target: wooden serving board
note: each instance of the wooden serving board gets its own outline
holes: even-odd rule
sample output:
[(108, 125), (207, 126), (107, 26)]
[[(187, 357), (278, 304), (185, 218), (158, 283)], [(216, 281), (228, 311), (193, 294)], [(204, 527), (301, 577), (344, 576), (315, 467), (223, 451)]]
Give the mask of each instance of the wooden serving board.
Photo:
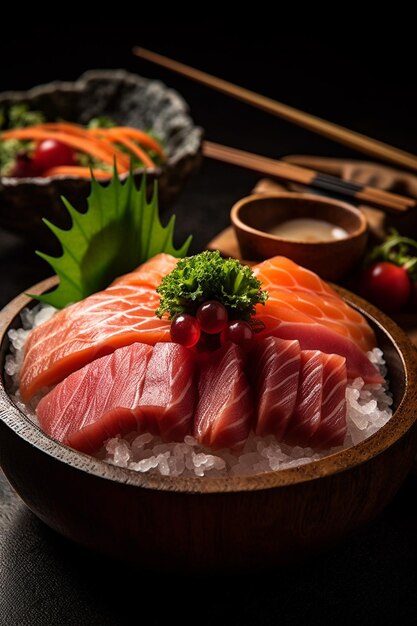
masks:
[[(241, 259), (240, 250), (232, 225), (221, 232), (207, 244), (208, 250), (219, 250), (223, 255)], [(383, 239), (386, 235), (384, 227), (384, 222), (385, 214), (381, 211), (368, 207), (360, 207), (366, 215), (369, 225), (371, 233), (371, 242)], [(417, 348), (417, 313), (407, 313), (395, 314), (393, 318), (396, 322), (407, 334)], [(289, 189), (273, 181), (267, 179), (261, 179), (251, 193), (272, 193)], [(246, 263), (251, 264), (251, 261), (245, 260)]]

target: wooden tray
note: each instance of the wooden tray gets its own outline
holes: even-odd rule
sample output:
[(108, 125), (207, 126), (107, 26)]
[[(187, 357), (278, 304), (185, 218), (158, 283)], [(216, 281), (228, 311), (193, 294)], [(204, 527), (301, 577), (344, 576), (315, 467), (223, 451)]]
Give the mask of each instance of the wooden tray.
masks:
[[(240, 259), (240, 249), (233, 228), (230, 226), (221, 232), (207, 244), (208, 250), (218, 250), (225, 256), (229, 256)], [(365, 207), (360, 207), (366, 214), (369, 224), (371, 235), (371, 242), (385, 238), (386, 233), (384, 229), (384, 213), (376, 209)], [(417, 347), (417, 313), (407, 313), (396, 314), (392, 316), (398, 325), (403, 328), (415, 346)], [(277, 191), (287, 190), (288, 189), (273, 181), (267, 179), (261, 179), (251, 193), (273, 193)], [(244, 261), (250, 264), (250, 261)]]

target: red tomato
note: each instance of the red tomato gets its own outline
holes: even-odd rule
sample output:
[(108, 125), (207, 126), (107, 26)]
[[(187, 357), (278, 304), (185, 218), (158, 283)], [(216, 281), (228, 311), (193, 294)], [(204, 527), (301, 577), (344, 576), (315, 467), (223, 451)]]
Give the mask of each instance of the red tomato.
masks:
[(390, 262), (382, 261), (373, 264), (364, 270), (360, 278), (359, 291), (362, 296), (370, 301), (383, 310), (390, 312), (397, 312), (405, 306), (410, 297), (411, 289), (411, 282), (407, 270)]
[(36, 148), (33, 157), (33, 164), (39, 171), (44, 172), (53, 167), (69, 165), (75, 165), (75, 154), (73, 149), (65, 144), (54, 139), (47, 139), (40, 142)]

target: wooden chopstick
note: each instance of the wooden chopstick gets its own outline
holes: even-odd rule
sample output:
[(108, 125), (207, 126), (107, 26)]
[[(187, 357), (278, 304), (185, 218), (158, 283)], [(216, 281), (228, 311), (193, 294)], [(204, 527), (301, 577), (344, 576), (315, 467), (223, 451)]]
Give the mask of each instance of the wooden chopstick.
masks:
[(140, 47), (134, 47), (133, 52), (136, 56), (171, 70), (268, 112), (349, 147), (371, 156), (417, 172), (417, 156), (331, 122), (325, 120), (249, 90), (159, 54)]
[(286, 162), (272, 159), (205, 140), (203, 147), (203, 154), (207, 157), (240, 166), (284, 180), (290, 181), (350, 198), (397, 213), (402, 213), (416, 206), (416, 200), (382, 190), (357, 184), (342, 180), (334, 176), (317, 172), (313, 170), (293, 165)]

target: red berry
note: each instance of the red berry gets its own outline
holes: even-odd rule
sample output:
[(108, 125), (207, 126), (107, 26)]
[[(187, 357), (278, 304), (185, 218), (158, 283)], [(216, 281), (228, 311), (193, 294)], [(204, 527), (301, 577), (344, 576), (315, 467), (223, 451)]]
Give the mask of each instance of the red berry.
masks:
[(178, 314), (172, 321), (170, 329), (172, 341), (180, 344), (188, 348), (195, 346), (199, 340), (201, 332), (200, 325), (196, 318), (188, 314)]
[(33, 161), (35, 166), (39, 171), (44, 172), (51, 168), (59, 166), (72, 165), (76, 165), (74, 150), (69, 146), (61, 142), (54, 139), (47, 139), (40, 142), (36, 148), (33, 157)]
[(254, 337), (254, 333), (249, 323), (241, 320), (230, 322), (224, 332), (224, 339), (230, 341), (239, 345), (243, 348), (248, 349), (250, 348)]
[(204, 303), (197, 309), (197, 320), (199, 321), (201, 328), (205, 333), (212, 334), (216, 334), (222, 332), (226, 327), (228, 320), (228, 314), (224, 305), (218, 301), (212, 300)]

